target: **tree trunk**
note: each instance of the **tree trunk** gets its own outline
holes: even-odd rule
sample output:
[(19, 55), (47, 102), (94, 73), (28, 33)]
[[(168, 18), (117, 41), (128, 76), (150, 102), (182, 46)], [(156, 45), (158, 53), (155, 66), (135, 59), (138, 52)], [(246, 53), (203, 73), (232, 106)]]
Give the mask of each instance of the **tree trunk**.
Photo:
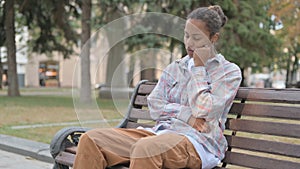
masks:
[(184, 44), (181, 44), (181, 58), (185, 57), (187, 54), (186, 49)]
[(88, 41), (90, 37), (91, 27), (90, 29), (91, 19), (91, 0), (83, 0), (82, 3), (82, 18), (81, 22), (82, 26), (81, 40), (82, 44), (81, 49), (82, 47), (81, 56), (81, 81), (80, 100), (82, 102), (91, 102), (91, 84), (90, 65), (90, 42)]
[(290, 62), (291, 58), (290, 57), (290, 53), (288, 53), (288, 57), (286, 71), (286, 80), (285, 84), (288, 89), (290, 82), (289, 84), (290, 80)]
[(170, 52), (170, 56), (169, 63), (170, 65), (173, 61), (173, 53), (175, 45), (175, 41), (172, 37), (169, 48)]
[(157, 53), (155, 51), (151, 50), (143, 55), (146, 55), (142, 57), (141, 60), (141, 80), (158, 81), (158, 80), (155, 75), (156, 75), (156, 70), (155, 66), (157, 65)]
[(295, 56), (295, 59), (292, 66), (291, 80), (291, 84), (293, 85), (297, 83), (297, 76), (296, 78), (297, 74), (297, 71), (299, 66), (298, 65), (298, 61), (299, 63), (298, 59), (297, 54), (298, 53), (294, 52), (293, 56)]
[(5, 7), (4, 5), (5, 11), (5, 27), (6, 39), (7, 53), (8, 73), (8, 96), (20, 96), (19, 88), (18, 83), (17, 71), (16, 54), (15, 34), (15, 29), (14, 20), (15, 22), (14, 13), (14, 0), (8, 0), (10, 1), (5, 1)]
[[(119, 35), (118, 34), (113, 32), (113, 30), (107, 30), (108, 41), (110, 49), (108, 54), (108, 58), (106, 76), (106, 85), (110, 87), (124, 87), (128, 84), (126, 82), (127, 80), (125, 72), (125, 68), (124, 55), (125, 51), (124, 50), (124, 42), (120, 42), (116, 44), (114, 44)], [(108, 21), (112, 21), (121, 17), (121, 16), (118, 11), (114, 11), (109, 17)], [(118, 21), (120, 25), (125, 25), (125, 24), (121, 22), (124, 20), (120, 20)], [(116, 28), (117, 32), (119, 28)]]
[(2, 85), (3, 81), (2, 77), (3, 75), (3, 71), (2, 60), (1, 56), (2, 58), (1, 54), (1, 50), (0, 53), (0, 89), (2, 89)]
[(241, 70), (242, 80), (240, 86), (242, 87), (246, 87), (245, 80), (245, 76), (244, 72), (245, 74), (245, 69), (244, 68), (240, 68)]
[(124, 61), (123, 62), (124, 57), (123, 57), (125, 52), (124, 49), (124, 44), (125, 43), (121, 42), (112, 47), (109, 52), (108, 59), (107, 67), (106, 80), (106, 85), (112, 87), (125, 87), (126, 85), (127, 78), (126, 78)]
[(134, 72), (136, 59), (135, 56), (131, 56), (129, 63), (129, 71), (127, 77), (127, 81), (129, 85), (129, 87), (134, 87), (133, 81), (134, 77)]

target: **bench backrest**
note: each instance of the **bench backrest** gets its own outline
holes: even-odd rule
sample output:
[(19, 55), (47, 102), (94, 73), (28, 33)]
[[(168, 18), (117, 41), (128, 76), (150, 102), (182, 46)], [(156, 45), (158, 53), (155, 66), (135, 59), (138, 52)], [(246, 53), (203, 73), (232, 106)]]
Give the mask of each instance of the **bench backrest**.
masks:
[[(225, 136), (228, 142), (228, 147), (222, 166), (232, 166), (258, 168), (300, 168), (300, 90), (296, 89), (267, 89), (245, 88), (240, 88), (236, 96), (236, 98), (230, 111), (228, 117), (226, 124)], [(153, 126), (154, 123), (147, 108), (147, 97), (155, 87), (156, 83), (146, 81), (142, 81), (136, 88), (131, 100), (126, 118), (119, 127), (128, 128), (135, 128), (139, 126)]]

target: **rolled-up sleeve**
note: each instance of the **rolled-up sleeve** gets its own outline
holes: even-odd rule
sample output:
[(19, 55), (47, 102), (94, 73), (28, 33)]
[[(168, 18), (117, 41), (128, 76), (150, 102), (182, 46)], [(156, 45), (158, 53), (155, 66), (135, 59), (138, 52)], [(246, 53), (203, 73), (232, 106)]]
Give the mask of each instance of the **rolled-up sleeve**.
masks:
[[(164, 70), (158, 82), (155, 87), (151, 93), (147, 98), (148, 104), (149, 110), (150, 108), (150, 113), (151, 117), (155, 120), (158, 120), (164, 111), (164, 107), (169, 103), (167, 100), (167, 91), (169, 87), (167, 76), (166, 70)], [(173, 112), (170, 112), (170, 114), (171, 116)]]
[(241, 81), (241, 75), (239, 67), (234, 64), (226, 61), (224, 64), (215, 59), (208, 61), (206, 65), (200, 68), (192, 69), (192, 76), (189, 82), (187, 87), (188, 91), (189, 103), (191, 107), (192, 111), (192, 115), (198, 118), (205, 118), (207, 122), (215, 119), (220, 119), (224, 111), (226, 106), (233, 100), (235, 96)]
[[(176, 68), (175, 70), (173, 69), (175, 65), (173, 64), (174, 65), (169, 65), (163, 72), (156, 86), (151, 93), (147, 98), (151, 117), (155, 120), (169, 118), (174, 117), (186, 122), (188, 121), (192, 113), (191, 108), (188, 106), (175, 102), (170, 102), (170, 98), (168, 98), (173, 96), (168, 96), (168, 92), (174, 87), (177, 85), (178, 81), (173, 77), (176, 72)], [(175, 92), (183, 92), (179, 90)]]

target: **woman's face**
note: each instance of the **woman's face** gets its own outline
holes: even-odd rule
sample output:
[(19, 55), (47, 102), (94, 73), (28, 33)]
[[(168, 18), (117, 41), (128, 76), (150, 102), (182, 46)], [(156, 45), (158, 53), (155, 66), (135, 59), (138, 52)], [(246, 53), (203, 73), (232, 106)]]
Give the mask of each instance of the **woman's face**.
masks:
[(190, 57), (193, 57), (193, 52), (194, 54), (195, 49), (205, 47), (203, 46), (209, 45), (210, 47), (211, 43), (211, 42), (209, 38), (210, 32), (207, 30), (205, 22), (195, 19), (188, 19), (185, 26), (184, 35), (184, 39), (185, 47), (187, 52)]

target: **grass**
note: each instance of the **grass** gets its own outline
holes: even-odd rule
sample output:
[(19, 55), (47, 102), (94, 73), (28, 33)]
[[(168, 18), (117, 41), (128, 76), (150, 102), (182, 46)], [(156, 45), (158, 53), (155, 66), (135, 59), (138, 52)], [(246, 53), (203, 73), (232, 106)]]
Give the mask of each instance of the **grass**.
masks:
[[(64, 127), (71, 126), (80, 126), (79, 120), (81, 122), (85, 120), (120, 119), (123, 117), (123, 113), (127, 111), (128, 100), (120, 100), (113, 102), (112, 100), (104, 99), (97, 99), (97, 109), (92, 111), (92, 114), (87, 108), (80, 112), (74, 108), (73, 100), (70, 94), (62, 95), (51, 95), (51, 93), (60, 93), (68, 89), (43, 89), (40, 91), (37, 89), (23, 89), (21, 97), (11, 97), (3, 96), (3, 91), (0, 92), (1, 96), (0, 97), (0, 133), (47, 143), (51, 143), (50, 142), (56, 132)], [(115, 121), (103, 124), (82, 124), (86, 127), (108, 127), (117, 125), (119, 123)], [(27, 95), (24, 93), (31, 93), (31, 91), (38, 92), (41, 94), (34, 96)], [(22, 126), (26, 126), (30, 125), (40, 125), (42, 126), (22, 129)], [(21, 126), (21, 129), (15, 129), (16, 126)], [(115, 105), (116, 103), (119, 109), (116, 109)], [(117, 112), (122, 110), (122, 113)]]

